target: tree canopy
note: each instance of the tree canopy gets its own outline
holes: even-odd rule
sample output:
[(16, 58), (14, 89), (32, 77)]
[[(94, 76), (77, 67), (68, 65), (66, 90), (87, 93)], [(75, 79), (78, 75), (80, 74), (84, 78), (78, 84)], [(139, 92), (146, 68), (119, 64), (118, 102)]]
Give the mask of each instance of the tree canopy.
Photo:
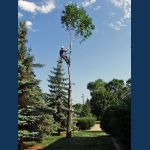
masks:
[[(95, 28), (95, 27), (92, 22), (92, 18), (89, 17), (89, 15), (87, 15), (86, 10), (83, 9), (85, 8), (80, 8), (75, 4), (69, 4), (65, 6), (65, 10), (62, 11), (61, 22), (63, 26), (63, 28), (64, 28), (68, 31), (69, 31), (72, 43), (77, 37), (81, 38), (81, 42), (85, 41), (86, 39), (92, 35), (91, 29), (92, 30), (96, 29)], [(71, 31), (74, 31), (74, 34), (72, 35)]]
[[(105, 110), (110, 106), (117, 105), (121, 102), (121, 95), (129, 89), (129, 88), (128, 84), (125, 84), (123, 80), (115, 79), (113, 79), (107, 83), (108, 82), (105, 82), (101, 79), (97, 79), (97, 80), (93, 82), (89, 82), (87, 85), (87, 89), (91, 90), (90, 91), (91, 97), (90, 101), (92, 114), (96, 116), (98, 118), (102, 115)], [(131, 80), (127, 81), (128, 82)]]

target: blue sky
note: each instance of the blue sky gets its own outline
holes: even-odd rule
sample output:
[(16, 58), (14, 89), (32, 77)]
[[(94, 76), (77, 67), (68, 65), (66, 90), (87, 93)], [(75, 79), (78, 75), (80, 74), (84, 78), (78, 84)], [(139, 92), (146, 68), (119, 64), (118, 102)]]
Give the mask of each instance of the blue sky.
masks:
[[(73, 45), (72, 51), (71, 76), (72, 82), (76, 84), (72, 86), (73, 90), (73, 104), (78, 103), (82, 103), (82, 94), (84, 94), (84, 99), (90, 98), (90, 93), (87, 89), (87, 83), (92, 82), (99, 78), (107, 82), (111, 81), (113, 78), (126, 80), (131, 77), (131, 0), (64, 0), (22, 0), (18, 0), (18, 16), (21, 20), (25, 20), (28, 28), (28, 46), (31, 46), (32, 50), (32, 54), (34, 54), (35, 58), (35, 62), (47, 65), (43, 68), (35, 70), (38, 79), (42, 80), (40, 86), (43, 92), (49, 92), (48, 84), (47, 80), (53, 67), (56, 67), (59, 54), (60, 47), (63, 46), (66, 48), (69, 47), (69, 33), (62, 27), (60, 18), (62, 10), (64, 10), (64, 6), (70, 3), (76, 4), (80, 7), (84, 7), (88, 14), (93, 20), (93, 24), (95, 25), (95, 29), (92, 33), (92, 36), (85, 41), (81, 44), (76, 40)], [(66, 73), (67, 78), (67, 65), (63, 61), (63, 67)]]

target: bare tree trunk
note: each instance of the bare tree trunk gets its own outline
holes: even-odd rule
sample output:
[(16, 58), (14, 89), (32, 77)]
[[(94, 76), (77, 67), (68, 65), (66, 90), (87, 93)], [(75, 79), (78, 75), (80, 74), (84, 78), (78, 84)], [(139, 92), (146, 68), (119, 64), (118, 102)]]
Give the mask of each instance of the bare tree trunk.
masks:
[(24, 150), (24, 146), (23, 139), (22, 137), (18, 142), (19, 142), (18, 145), (18, 150)]
[(57, 131), (57, 135), (60, 136), (60, 132), (61, 133), (59, 128)]
[[(72, 89), (71, 85), (72, 87), (71, 80), (70, 69), (70, 65), (68, 65), (68, 70), (69, 82), (68, 97), (68, 114), (67, 125), (67, 129), (66, 136), (67, 138), (71, 138), (72, 136), (71, 130), (72, 120)], [(70, 41), (70, 52), (69, 59), (71, 65), (71, 47), (72, 45)]]

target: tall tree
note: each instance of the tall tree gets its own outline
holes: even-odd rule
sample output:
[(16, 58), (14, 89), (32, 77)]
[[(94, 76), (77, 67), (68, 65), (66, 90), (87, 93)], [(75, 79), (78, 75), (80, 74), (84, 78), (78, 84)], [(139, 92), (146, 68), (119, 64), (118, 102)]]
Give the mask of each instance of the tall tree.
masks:
[(52, 75), (49, 75), (48, 83), (49, 81), (48, 87), (50, 88), (49, 92), (50, 90), (49, 98), (47, 100), (47, 104), (49, 101), (49, 106), (57, 110), (58, 111), (54, 114), (53, 115), (55, 121), (57, 122), (58, 126), (58, 135), (60, 135), (61, 130), (65, 130), (67, 125), (67, 98), (68, 92), (67, 94), (68, 87), (68, 83), (66, 83), (67, 78), (64, 77), (65, 73), (63, 73), (64, 69), (62, 68), (62, 64), (58, 63), (56, 68), (53, 68), (53, 71), (50, 71)]
[(125, 85), (123, 80), (116, 79), (112, 79), (111, 81), (107, 83), (106, 88), (109, 92), (116, 94), (117, 94), (119, 100), (120, 98), (120, 97), (126, 90)]
[(92, 33), (91, 31), (95, 29), (95, 27), (92, 22), (92, 18), (89, 17), (84, 9), (85, 8), (80, 8), (75, 4), (69, 4), (65, 6), (65, 10), (62, 11), (61, 20), (61, 24), (62, 22), (63, 28), (64, 28), (69, 32), (70, 38), (70, 53), (69, 55), (70, 65), (68, 65), (68, 70), (69, 82), (68, 99), (68, 110), (69, 108), (68, 115), (67, 128), (66, 137), (69, 138), (72, 136), (71, 131), (72, 113), (72, 107), (71, 103), (72, 95), (72, 87), (70, 71), (71, 59), (72, 45), (76, 38), (81, 38), (80, 43), (84, 41), (89, 37), (93, 34)]
[(101, 90), (101, 91), (105, 91), (106, 90), (105, 87), (107, 83), (105, 82), (101, 79), (98, 79), (93, 82), (89, 82), (87, 85), (87, 89), (89, 89), (92, 95), (92, 92), (95, 92)]
[(87, 89), (91, 90), (90, 91), (91, 96), (91, 100), (90, 101), (92, 114), (96, 116), (97, 118), (101, 117), (101, 116), (106, 109), (110, 106), (114, 105), (118, 105), (121, 101), (121, 96), (124, 92), (128, 90), (128, 87), (125, 85), (123, 80), (115, 79), (114, 79), (107, 83), (102, 80), (103, 79), (99, 79), (94, 82), (89, 82), (87, 85)]
[(106, 89), (105, 87), (107, 83), (105, 82), (101, 79), (98, 79), (93, 82), (89, 82), (87, 85), (87, 89), (91, 90), (90, 91), (91, 98), (90, 102), (92, 115), (96, 116), (97, 118), (98, 120), (99, 118), (105, 109), (105, 107), (108, 102), (106, 98), (107, 96), (108, 98), (108, 92), (107, 94)]
[(35, 78), (36, 77), (34, 73), (34, 68), (43, 67), (43, 65), (41, 64), (34, 64), (34, 56), (31, 55), (30, 50), (28, 50), (26, 45), (27, 43), (27, 29), (25, 21), (20, 21), (18, 25), (18, 144), (19, 150), (25, 149), (23, 147), (23, 142), (26, 140), (40, 140), (41, 136), (42, 136), (42, 132), (40, 131), (38, 126), (43, 118), (41, 112), (48, 111), (46, 112), (51, 113), (55, 112), (51, 109), (46, 109), (43, 104), (43, 103), (39, 86), (40, 81)]

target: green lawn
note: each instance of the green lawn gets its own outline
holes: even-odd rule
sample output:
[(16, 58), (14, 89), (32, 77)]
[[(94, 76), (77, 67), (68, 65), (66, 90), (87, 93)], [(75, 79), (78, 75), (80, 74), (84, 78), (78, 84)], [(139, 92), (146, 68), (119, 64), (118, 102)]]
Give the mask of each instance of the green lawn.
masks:
[(61, 136), (51, 136), (46, 139), (44, 139), (42, 143), (35, 145), (42, 145), (43, 149), (44, 150), (92, 150), (116, 150), (116, 149), (111, 138), (106, 135), (103, 131), (82, 131), (78, 132), (74, 132), (73, 134), (73, 137), (70, 139), (65, 138), (67, 137)]

